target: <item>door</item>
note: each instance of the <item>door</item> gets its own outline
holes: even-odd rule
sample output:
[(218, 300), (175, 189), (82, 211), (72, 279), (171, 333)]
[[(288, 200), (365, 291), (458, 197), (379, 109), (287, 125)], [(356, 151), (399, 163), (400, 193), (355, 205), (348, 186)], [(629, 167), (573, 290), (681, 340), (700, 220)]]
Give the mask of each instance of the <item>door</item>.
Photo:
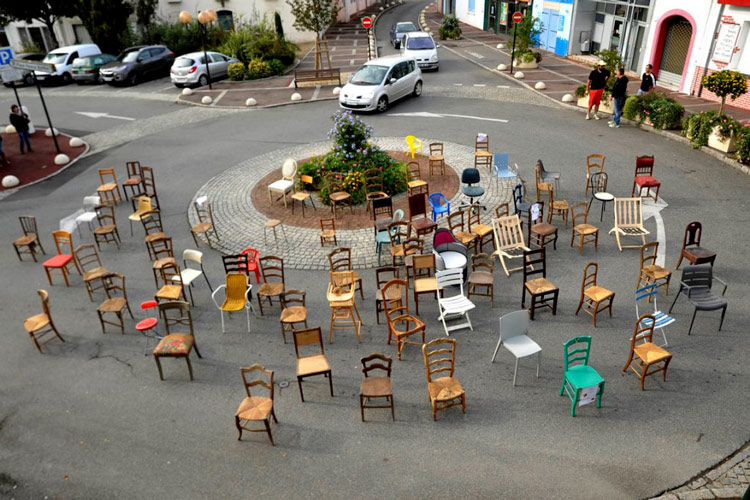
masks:
[(227, 76), (227, 71), (228, 63), (225, 57), (220, 54), (214, 53), (209, 53), (209, 57), (211, 58), (210, 70), (212, 79), (223, 78)]
[(647, 26), (643, 24), (638, 24), (631, 43), (631, 49), (629, 70), (639, 73), (642, 63), (641, 63), (643, 47), (643, 40)]
[(549, 19), (547, 24), (543, 26), (544, 32), (540, 36), (541, 39), (546, 39), (546, 50), (553, 52), (555, 51), (557, 39), (557, 31), (559, 23), (559, 11), (551, 11), (550, 14)]
[(662, 51), (662, 56), (659, 67), (658, 78), (662, 84), (676, 88), (681, 84), (684, 67), (692, 36), (692, 26), (686, 19), (680, 16), (676, 16), (669, 19), (666, 34)]
[(491, 31), (497, 34), (497, 25), (499, 10), (499, 0), (489, 0), (488, 12), (487, 21), (486, 27), (487, 31)]
[(394, 69), (394, 77), (397, 78), (397, 82), (393, 86), (395, 89), (396, 96), (397, 99), (406, 96), (411, 90), (411, 79), (409, 76), (409, 62), (400, 62)]
[(624, 19), (615, 17), (613, 22), (611, 35), (610, 39), (609, 50), (616, 50), (620, 52), (622, 40), (624, 25)]

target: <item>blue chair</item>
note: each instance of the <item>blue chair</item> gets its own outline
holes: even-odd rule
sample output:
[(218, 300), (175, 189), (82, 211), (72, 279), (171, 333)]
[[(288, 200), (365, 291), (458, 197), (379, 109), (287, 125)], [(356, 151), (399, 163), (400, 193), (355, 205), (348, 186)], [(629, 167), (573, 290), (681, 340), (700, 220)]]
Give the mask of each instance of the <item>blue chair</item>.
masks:
[(445, 197), (442, 193), (433, 193), (428, 196), (428, 201), (432, 209), (432, 214), (433, 222), (436, 222), (437, 215), (450, 215), (450, 203)]
[[(583, 395), (582, 390), (598, 385), (598, 391), (596, 397), (596, 406), (601, 409), (601, 402), (605, 381), (593, 367), (589, 366), (588, 362), (590, 351), (591, 336), (581, 336), (572, 338), (563, 343), (564, 353), (564, 377), (559, 396), (562, 396), (565, 391), (571, 400), (571, 416), (575, 417), (575, 407)], [(572, 365), (580, 361), (580, 364)]]
[(496, 181), (496, 187), (502, 181), (509, 179), (518, 179), (517, 170), (517, 164), (516, 167), (516, 172), (511, 171), (509, 165), (509, 155), (506, 153), (497, 153), (493, 155), (493, 160), (492, 171)]
[[(662, 347), (668, 346), (664, 328), (665, 327), (675, 322), (675, 319), (671, 316), (658, 310), (656, 303), (658, 285), (653, 283), (637, 289), (635, 293), (636, 317), (640, 318), (641, 314), (639, 310), (639, 304), (646, 304), (650, 301), (653, 302), (653, 312), (645, 311), (645, 314), (653, 315), (654, 319), (654, 329), (660, 329), (665, 342)], [(648, 317), (642, 320), (643, 327), (649, 327), (652, 320)]]
[[(382, 247), (385, 245), (390, 245), (390, 235), (388, 230), (377, 231), (375, 237), (376, 246), (378, 257), (378, 266), (382, 265), (381, 264), (381, 259)], [(392, 222), (402, 221), (405, 212), (401, 209), (397, 209), (393, 214), (392, 218)]]

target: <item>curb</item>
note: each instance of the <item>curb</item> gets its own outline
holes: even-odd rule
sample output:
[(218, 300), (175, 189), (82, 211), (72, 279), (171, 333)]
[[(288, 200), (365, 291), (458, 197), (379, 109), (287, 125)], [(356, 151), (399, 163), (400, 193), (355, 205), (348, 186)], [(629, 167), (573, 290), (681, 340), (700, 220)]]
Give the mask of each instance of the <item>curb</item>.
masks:
[(370, 43), (372, 47), (371, 47), (374, 54), (374, 58), (378, 58), (377, 39), (375, 36), (376, 28), (378, 22), (382, 14), (396, 7), (404, 4), (406, 0), (397, 0), (392, 3), (385, 6), (375, 17), (372, 28), (368, 37), (368, 43)]
[(175, 102), (176, 104), (214, 109), (224, 110), (228, 109), (252, 111), (256, 109), (260, 109), (273, 108), (291, 105), (295, 105), (338, 99), (337, 96), (318, 98), (314, 100), (292, 101), (272, 104), (261, 106), (215, 106), (211, 104), (194, 103), (189, 101), (184, 101), (177, 98)]

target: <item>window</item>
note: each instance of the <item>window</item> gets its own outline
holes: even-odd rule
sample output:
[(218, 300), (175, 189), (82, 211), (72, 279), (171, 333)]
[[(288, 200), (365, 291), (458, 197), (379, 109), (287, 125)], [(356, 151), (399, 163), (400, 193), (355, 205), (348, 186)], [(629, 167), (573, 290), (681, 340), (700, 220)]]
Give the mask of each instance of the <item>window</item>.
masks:
[(729, 67), (745, 74), (750, 73), (750, 36), (748, 36), (748, 30), (750, 30), (750, 21), (745, 21), (741, 28), (739, 37), (737, 41), (737, 47), (741, 49), (740, 52), (733, 55), (732, 60)]
[(469, 0), (468, 3), (468, 12), (473, 13), (475, 12), (475, 0)]
[(605, 15), (600, 13), (597, 13), (595, 16), (595, 22), (598, 23), (604, 23), (605, 17)]
[(9, 46), (10, 44), (6, 34), (4, 28), (0, 28), (0, 46)]
[(71, 53), (67, 60), (67, 64), (72, 64), (75, 59), (79, 57), (78, 53), (77, 51), (73, 51), (75, 52)]
[(409, 73), (411, 73), (415, 71), (415, 62), (413, 61), (409, 61), (408, 64)]
[(228, 10), (218, 10), (217, 13), (217, 22), (220, 28), (224, 31), (229, 31), (234, 28), (233, 17), (232, 11)]

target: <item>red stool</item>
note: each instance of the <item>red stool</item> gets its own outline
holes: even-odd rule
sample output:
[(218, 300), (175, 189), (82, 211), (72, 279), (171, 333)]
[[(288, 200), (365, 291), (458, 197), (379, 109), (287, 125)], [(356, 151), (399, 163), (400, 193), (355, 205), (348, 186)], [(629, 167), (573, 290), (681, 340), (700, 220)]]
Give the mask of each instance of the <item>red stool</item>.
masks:
[[(149, 338), (157, 339), (157, 340), (161, 338), (156, 330), (158, 323), (158, 317), (149, 317), (137, 323), (135, 327), (137, 331), (142, 333), (146, 339), (146, 345), (144, 355), (148, 355)], [(156, 309), (158, 305), (157, 301), (153, 300), (141, 302), (141, 309), (144, 310)], [(148, 332), (152, 332), (151, 336)]]
[(258, 265), (259, 257), (260, 255), (258, 250), (251, 248), (245, 248), (240, 254), (247, 254), (248, 258), (248, 269), (241, 268), (241, 272), (242, 271), (249, 275), (249, 272), (254, 272), (256, 279), (256, 281), (259, 285), (261, 281), (260, 272)]

